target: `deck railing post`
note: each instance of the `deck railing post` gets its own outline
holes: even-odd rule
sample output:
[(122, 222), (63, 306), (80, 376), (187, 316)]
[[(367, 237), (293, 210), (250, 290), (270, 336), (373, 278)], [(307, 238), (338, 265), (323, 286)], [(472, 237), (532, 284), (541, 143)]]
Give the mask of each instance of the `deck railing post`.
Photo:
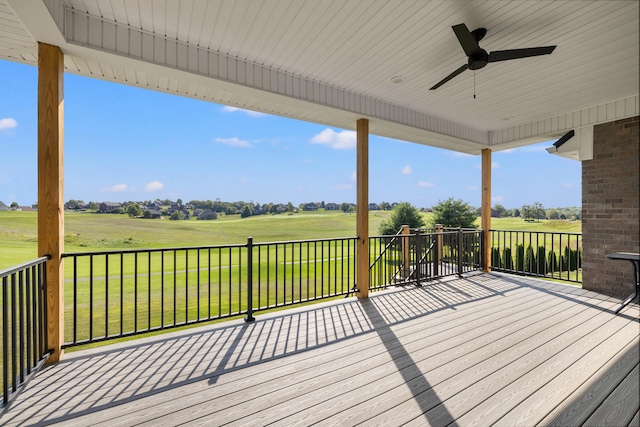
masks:
[(411, 231), (409, 225), (403, 225), (401, 234), (403, 235), (401, 240), (402, 262), (401, 276), (404, 281), (409, 277), (410, 271), (410, 242), (409, 235)]
[(416, 237), (415, 250), (415, 275), (416, 285), (420, 286), (421, 280), (421, 274), (423, 266), (422, 257), (422, 242), (423, 236), (420, 229), (417, 229), (415, 239)]
[(443, 227), (440, 223), (435, 225), (436, 236), (436, 240), (434, 258), (434, 277), (438, 277), (440, 271), (439, 267), (442, 257), (443, 242), (442, 239)]
[(457, 249), (458, 253), (457, 262), (457, 266), (458, 276), (462, 278), (463, 268), (463, 232), (461, 228), (457, 228)]
[(251, 322), (255, 321), (253, 314), (253, 270), (253, 241), (252, 237), (248, 237), (247, 242), (247, 304), (247, 314), (244, 318), (245, 322)]

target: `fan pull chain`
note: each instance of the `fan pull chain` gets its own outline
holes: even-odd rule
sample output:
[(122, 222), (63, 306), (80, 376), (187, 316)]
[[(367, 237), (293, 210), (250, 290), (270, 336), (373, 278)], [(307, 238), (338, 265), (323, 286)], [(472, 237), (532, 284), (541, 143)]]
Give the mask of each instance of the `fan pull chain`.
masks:
[(476, 99), (476, 72), (474, 69), (473, 75), (474, 89), (473, 98)]

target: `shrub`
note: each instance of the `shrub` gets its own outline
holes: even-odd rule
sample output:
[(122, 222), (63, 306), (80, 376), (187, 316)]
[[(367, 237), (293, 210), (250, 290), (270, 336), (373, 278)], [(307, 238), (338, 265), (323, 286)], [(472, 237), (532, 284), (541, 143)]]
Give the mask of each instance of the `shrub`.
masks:
[(546, 270), (546, 250), (544, 246), (539, 246), (538, 248), (537, 255), (536, 260), (537, 258), (537, 273), (542, 275), (546, 275), (547, 271)]
[(533, 250), (530, 245), (528, 245), (524, 256), (524, 271), (529, 272), (527, 273), (532, 273), (536, 271), (536, 259), (535, 254)]
[(491, 264), (493, 267), (500, 268), (502, 267), (502, 265), (499, 248), (493, 247), (492, 246), (491, 253)]
[(557, 271), (559, 266), (558, 265), (557, 257), (555, 252), (551, 250), (548, 254), (547, 261), (547, 270), (552, 273)]
[(520, 244), (516, 246), (516, 271), (522, 272), (526, 271), (524, 269), (525, 262), (524, 264), (524, 245)]
[(513, 261), (512, 252), (510, 247), (505, 247), (503, 251), (503, 265), (504, 269), (511, 270), (513, 270), (514, 264), (513, 266)]

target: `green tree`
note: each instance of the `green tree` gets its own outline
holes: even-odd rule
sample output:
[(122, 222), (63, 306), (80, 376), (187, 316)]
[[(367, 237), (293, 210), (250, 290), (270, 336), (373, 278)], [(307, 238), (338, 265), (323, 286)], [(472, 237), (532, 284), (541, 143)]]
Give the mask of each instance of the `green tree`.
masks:
[(171, 214), (170, 219), (171, 220), (181, 220), (185, 219), (185, 214), (181, 211), (175, 211)]
[(393, 235), (397, 233), (403, 225), (407, 225), (411, 228), (419, 228), (425, 225), (424, 218), (417, 208), (413, 207), (409, 202), (404, 202), (397, 205), (393, 210), (389, 218), (385, 220), (384, 219), (380, 225), (379, 232), (382, 235)]
[(241, 218), (246, 218), (252, 216), (252, 210), (249, 205), (246, 205), (242, 208), (241, 213)]
[(19, 206), (19, 204), (15, 201), (10, 204), (10, 208), (13, 210), (16, 210)]
[(143, 216), (145, 219), (149, 219), (152, 218), (152, 214), (150, 210), (145, 210)]
[(539, 202), (534, 202), (534, 203), (531, 208), (532, 208), (533, 212), (532, 211), (533, 217), (533, 218), (538, 220), (543, 219), (546, 217), (546, 213), (544, 208), (542, 204)]
[(349, 212), (349, 211), (351, 207), (349, 203), (348, 203), (345, 202), (340, 205), (340, 210), (344, 212), (345, 213)]
[(98, 210), (99, 208), (99, 204), (96, 202), (89, 202), (88, 205), (88, 209), (91, 210)]
[(142, 210), (138, 204), (132, 204), (127, 207), (127, 211), (126, 211), (129, 216), (130, 217), (134, 218), (142, 216), (143, 214)]
[(509, 215), (508, 211), (507, 210), (504, 206), (500, 204), (496, 204), (493, 209), (498, 212), (498, 217), (508, 217)]
[(453, 227), (470, 228), (474, 227), (474, 223), (477, 218), (477, 211), (467, 203), (460, 199), (456, 200), (451, 198), (440, 202), (432, 208), (433, 214), (432, 220), (434, 225), (437, 224), (441, 224), (446, 227)]

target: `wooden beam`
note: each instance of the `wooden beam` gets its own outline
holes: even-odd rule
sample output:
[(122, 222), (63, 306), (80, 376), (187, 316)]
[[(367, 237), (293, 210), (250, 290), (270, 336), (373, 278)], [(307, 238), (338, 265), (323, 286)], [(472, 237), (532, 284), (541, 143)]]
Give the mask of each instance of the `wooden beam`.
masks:
[(357, 292), (356, 294), (358, 298), (368, 298), (369, 288), (369, 229), (368, 204), (368, 119), (359, 119), (357, 122), (357, 154), (356, 177), (357, 184), (356, 205), (357, 234), (356, 261)]
[(489, 230), (491, 229), (491, 169), (492, 165), (491, 154), (491, 149), (482, 149), (482, 179), (481, 220), (481, 226), (483, 230), (484, 244), (483, 251), (484, 261), (485, 261), (483, 270), (489, 273), (491, 266), (491, 235)]
[(64, 282), (62, 256), (64, 248), (63, 153), (63, 121), (64, 99), (63, 85), (64, 71), (64, 57), (59, 47), (39, 42), (38, 47), (38, 256), (50, 255), (51, 259), (47, 264), (47, 294), (46, 298), (48, 346), (54, 352), (47, 363), (56, 363), (62, 356), (62, 345), (64, 341)]

